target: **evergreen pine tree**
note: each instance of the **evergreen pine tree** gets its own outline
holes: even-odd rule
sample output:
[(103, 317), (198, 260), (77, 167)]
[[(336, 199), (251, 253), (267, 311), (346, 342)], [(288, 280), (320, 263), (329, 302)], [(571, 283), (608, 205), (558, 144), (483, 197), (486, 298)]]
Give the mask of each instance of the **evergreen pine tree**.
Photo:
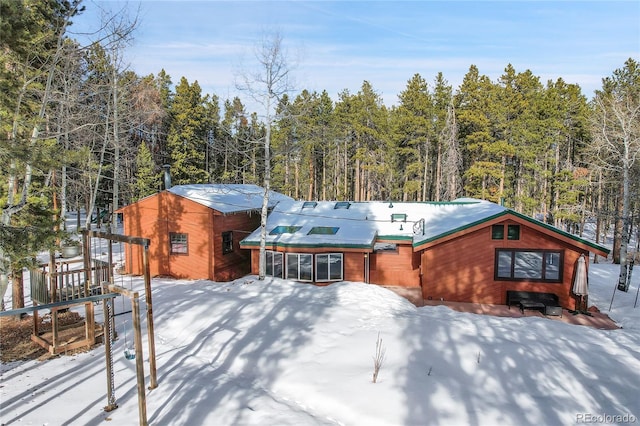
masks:
[(176, 184), (183, 184), (204, 183), (208, 182), (208, 175), (206, 170), (205, 159), (206, 143), (207, 139), (205, 121), (205, 110), (200, 87), (197, 81), (190, 85), (186, 78), (182, 77), (180, 83), (176, 86), (176, 90), (171, 107), (171, 122), (167, 139), (172, 176), (172, 182)]

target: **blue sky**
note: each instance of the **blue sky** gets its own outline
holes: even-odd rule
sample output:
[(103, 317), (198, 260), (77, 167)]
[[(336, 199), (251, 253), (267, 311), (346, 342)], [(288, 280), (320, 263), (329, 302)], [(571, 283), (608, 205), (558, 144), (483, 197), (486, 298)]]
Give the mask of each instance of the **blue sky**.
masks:
[(127, 49), (125, 61), (140, 75), (157, 74), (163, 67), (176, 83), (184, 76), (189, 82), (198, 81), (204, 93), (217, 94), (222, 100), (238, 95), (244, 100), (245, 96), (236, 90), (234, 80), (239, 70), (253, 70), (254, 49), (263, 34), (277, 31), (282, 35), (296, 80), (295, 89), (326, 90), (334, 100), (344, 88), (355, 94), (366, 79), (389, 106), (396, 104), (398, 94), (405, 89), (408, 80), (417, 72), (431, 84), (439, 71), (456, 89), (472, 64), (495, 82), (510, 62), (518, 72), (530, 70), (544, 82), (560, 78), (580, 85), (588, 98), (601, 86), (601, 79), (610, 75), (630, 57), (640, 61), (640, 1), (386, 1), (307, 2), (303, 1), (168, 1), (150, 0), (122, 2), (114, 1), (85, 0), (86, 12), (75, 20), (71, 30), (82, 31), (99, 26), (101, 9), (138, 11), (140, 23), (132, 46)]

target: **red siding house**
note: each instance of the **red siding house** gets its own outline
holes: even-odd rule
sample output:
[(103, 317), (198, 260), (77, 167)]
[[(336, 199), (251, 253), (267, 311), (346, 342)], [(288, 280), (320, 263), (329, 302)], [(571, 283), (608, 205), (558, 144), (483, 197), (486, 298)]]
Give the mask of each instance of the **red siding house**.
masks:
[[(248, 252), (239, 248), (239, 242), (260, 225), (260, 213), (264, 192), (262, 188), (255, 185), (213, 184), (175, 185), (169, 189), (117, 210), (123, 215), (124, 234), (151, 239), (149, 251), (151, 276), (170, 276), (178, 278), (207, 279), (218, 281), (227, 281), (246, 275), (250, 270), (250, 257)], [(142, 250), (134, 245), (125, 248), (125, 273), (142, 274)], [(270, 207), (281, 201), (292, 199), (279, 193), (270, 192)]]
[[(494, 304), (505, 304), (507, 290), (531, 291), (556, 294), (563, 308), (574, 309), (576, 301), (571, 292), (577, 260), (581, 254), (608, 256), (608, 249), (494, 203), (472, 199), (462, 199), (451, 202), (430, 203), (362, 202), (299, 202), (281, 203), (268, 217), (266, 262), (268, 275), (312, 283), (328, 283), (342, 280), (367, 282), (373, 284), (421, 288), (423, 299)], [(258, 274), (259, 234), (258, 229), (240, 242), (240, 247), (251, 250), (251, 272)]]

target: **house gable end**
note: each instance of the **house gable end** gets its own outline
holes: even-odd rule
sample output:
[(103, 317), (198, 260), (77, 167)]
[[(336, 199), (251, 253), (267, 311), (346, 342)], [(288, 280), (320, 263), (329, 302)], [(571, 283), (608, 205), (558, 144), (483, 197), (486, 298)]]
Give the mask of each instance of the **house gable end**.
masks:
[(420, 251), (428, 248), (459, 237), (475, 231), (479, 229), (493, 225), (508, 219), (520, 224), (531, 228), (550, 237), (564, 242), (590, 252), (606, 257), (609, 253), (609, 249), (571, 234), (512, 210), (507, 209), (499, 213), (463, 226), (421, 241), (414, 242), (414, 251)]

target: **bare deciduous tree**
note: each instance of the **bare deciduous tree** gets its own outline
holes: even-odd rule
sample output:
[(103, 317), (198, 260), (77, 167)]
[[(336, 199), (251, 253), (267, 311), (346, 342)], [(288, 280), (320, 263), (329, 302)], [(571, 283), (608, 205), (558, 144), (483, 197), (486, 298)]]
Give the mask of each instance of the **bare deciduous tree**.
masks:
[(255, 56), (259, 66), (256, 71), (252, 73), (241, 72), (237, 85), (238, 89), (246, 92), (262, 109), (262, 117), (265, 128), (264, 135), (257, 142), (262, 144), (264, 148), (264, 169), (263, 180), (264, 194), (261, 212), (259, 263), (259, 280), (265, 279), (266, 271), (266, 225), (268, 212), (271, 181), (271, 143), (272, 129), (275, 122), (287, 114), (287, 110), (276, 110), (283, 97), (292, 90), (291, 67), (288, 61), (287, 53), (284, 48), (282, 37), (278, 32), (270, 35), (265, 35), (255, 51)]
[(624, 68), (616, 70), (612, 77), (603, 79), (603, 90), (597, 91), (594, 100), (594, 112), (592, 126), (594, 142), (591, 148), (599, 165), (620, 179), (622, 188), (621, 194), (622, 208), (621, 216), (622, 228), (620, 239), (620, 270), (618, 288), (625, 291), (628, 289), (627, 274), (627, 247), (629, 243), (631, 220), (630, 214), (631, 194), (631, 181), (632, 171), (640, 159), (640, 65), (632, 59), (628, 59)]

